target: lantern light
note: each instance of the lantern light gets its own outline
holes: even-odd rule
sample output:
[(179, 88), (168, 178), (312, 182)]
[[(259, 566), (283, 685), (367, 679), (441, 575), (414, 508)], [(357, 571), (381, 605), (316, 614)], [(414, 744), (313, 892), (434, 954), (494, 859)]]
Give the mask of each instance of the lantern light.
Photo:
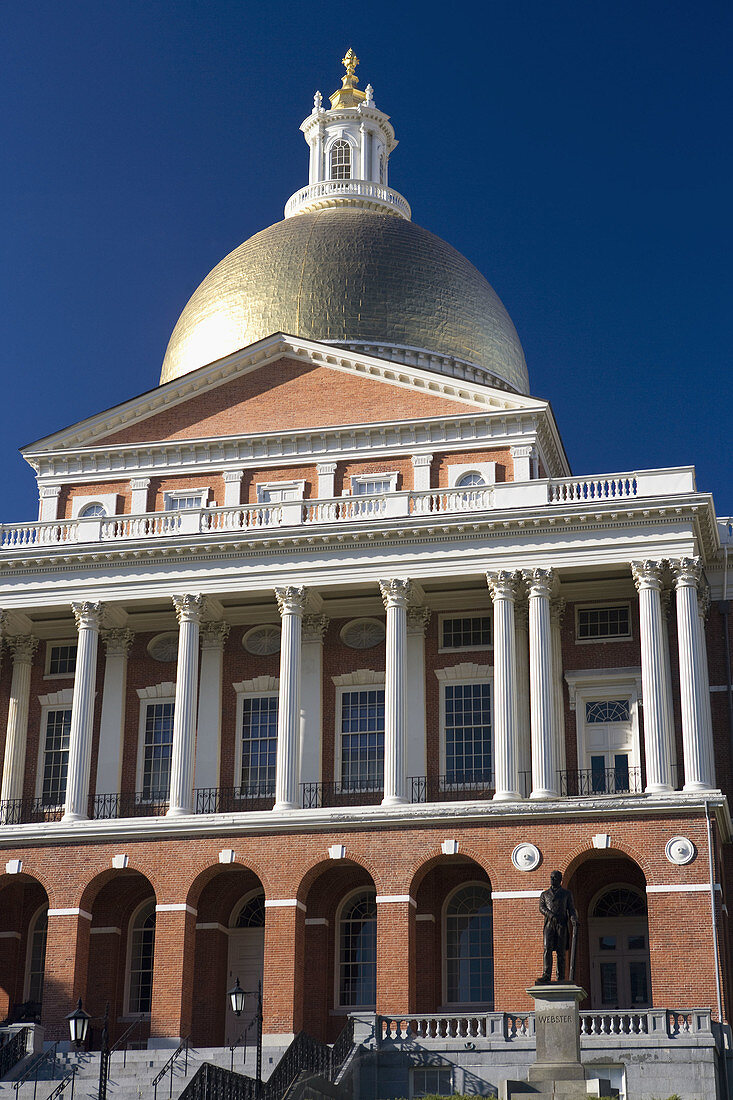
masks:
[(79, 998), (77, 1008), (71, 1013), (66, 1016), (66, 1020), (68, 1021), (71, 1041), (74, 1046), (78, 1047), (82, 1045), (86, 1038), (90, 1016), (82, 1009), (82, 999)]
[(234, 987), (228, 991), (228, 995), (232, 1009), (236, 1016), (240, 1016), (244, 1008), (246, 994), (240, 985), (238, 976)]

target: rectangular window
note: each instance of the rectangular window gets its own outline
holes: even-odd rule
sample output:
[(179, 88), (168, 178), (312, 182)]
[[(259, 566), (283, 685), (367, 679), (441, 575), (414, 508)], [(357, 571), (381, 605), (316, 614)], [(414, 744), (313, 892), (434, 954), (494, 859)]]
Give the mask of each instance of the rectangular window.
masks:
[(446, 783), (458, 785), (472, 782), (488, 783), (492, 782), (492, 763), (491, 687), (488, 681), (464, 684), (446, 684), (444, 700), (445, 710), (445, 757)]
[(150, 703), (146, 707), (143, 757), (143, 772), (142, 791), (143, 799), (148, 800), (168, 799), (169, 793), (173, 737), (174, 701)]
[(412, 1069), (412, 1095), (414, 1099), (431, 1096), (449, 1096), (453, 1094), (452, 1067), (423, 1066)]
[(600, 607), (578, 607), (576, 614), (576, 636), (578, 640), (613, 640), (630, 638), (630, 608), (628, 604)]
[(203, 505), (204, 491), (198, 491), (187, 493), (165, 493), (164, 502), (165, 511), (171, 511), (193, 509), (200, 509)]
[(48, 664), (47, 671), (48, 675), (73, 677), (75, 672), (78, 645), (74, 643), (48, 644)]
[(241, 786), (262, 794), (267, 794), (274, 790), (277, 740), (278, 702), (278, 695), (246, 697), (243, 700)]
[(352, 490), (355, 495), (376, 495), (390, 492), (391, 488), (391, 478), (366, 478), (364, 479), (354, 479), (352, 485)]
[(441, 650), (470, 649), (485, 649), (490, 647), (492, 643), (492, 624), (491, 615), (466, 615), (458, 617), (444, 617), (441, 621)]
[(259, 484), (257, 487), (258, 503), (278, 503), (292, 501), (302, 500), (304, 492), (304, 482), (299, 482), (295, 483), (276, 483), (267, 485)]
[(48, 710), (46, 717), (42, 785), (42, 802), (44, 806), (61, 806), (65, 802), (67, 781), (69, 741), (71, 718), (71, 709)]
[(383, 786), (384, 764), (384, 727), (385, 693), (383, 688), (343, 692), (341, 703), (341, 785), (344, 790), (380, 790)]

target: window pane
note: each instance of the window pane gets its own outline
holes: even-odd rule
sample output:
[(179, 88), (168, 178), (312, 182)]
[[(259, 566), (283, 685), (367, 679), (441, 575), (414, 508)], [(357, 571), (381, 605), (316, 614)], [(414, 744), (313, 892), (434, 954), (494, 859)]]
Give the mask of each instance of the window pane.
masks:
[(460, 889), (450, 901), (446, 915), (446, 948), (447, 1002), (469, 1004), (474, 1003), (493, 1004), (493, 925), (490, 892), (488, 888), (478, 883)]
[(433, 1095), (447, 1096), (453, 1094), (452, 1071), (449, 1067), (415, 1067), (412, 1072), (413, 1078), (412, 1096), (416, 1098), (427, 1097)]
[(340, 1004), (344, 1007), (374, 1008), (376, 997), (376, 949), (377, 937), (375, 892), (370, 890), (359, 894), (348, 902), (342, 911), (339, 926), (339, 988)]
[(370, 790), (381, 789), (383, 784), (384, 764), (384, 688), (346, 692), (342, 695), (341, 776), (342, 788), (356, 790), (363, 789)]
[(592, 789), (594, 793), (605, 792), (606, 788), (605, 759), (604, 755), (593, 755), (591, 758), (591, 775)]
[(390, 492), (392, 483), (390, 478), (363, 479), (352, 481), (352, 492), (356, 495), (375, 495)]
[(68, 645), (55, 645), (51, 647), (49, 663), (49, 674), (73, 676), (75, 672), (77, 653), (77, 644), (70, 644)]
[(271, 785), (274, 790), (277, 740), (278, 699), (276, 695), (244, 698), (243, 705), (241, 787), (253, 786), (265, 794)]
[(200, 508), (202, 505), (202, 493), (186, 495), (175, 495), (177, 496), (167, 495), (165, 498), (165, 510), (169, 511)]
[(28, 992), (28, 999), (38, 1005), (42, 1004), (44, 977), (48, 919), (47, 910), (38, 916), (32, 932), (30, 958)]
[(130, 944), (130, 991), (128, 1012), (133, 1013), (149, 1013), (151, 1008), (155, 931), (155, 904), (151, 903), (138, 914), (132, 932)]
[(174, 702), (147, 704), (143, 769), (143, 797), (147, 799), (167, 799), (169, 794), (173, 736)]
[(629, 973), (631, 1000), (632, 1005), (644, 1005), (648, 1003), (648, 990), (647, 969), (646, 962), (639, 961), (629, 963)]
[(332, 147), (330, 156), (331, 170), (331, 179), (351, 179), (351, 150), (348, 142), (340, 140), (335, 142)]
[(473, 683), (462, 685), (445, 685), (445, 694), (446, 783), (478, 782), (490, 783), (492, 779), (492, 743), (490, 683)]
[(446, 649), (486, 647), (491, 645), (491, 618), (488, 614), (484, 616), (466, 616), (455, 618), (447, 618), (442, 620), (442, 648)]
[(69, 740), (71, 709), (52, 710), (47, 713), (44, 749), (42, 800), (44, 806), (59, 806), (65, 802), (67, 779)]
[(592, 638), (605, 638), (628, 637), (630, 633), (629, 605), (615, 607), (579, 608), (577, 614), (577, 635), (579, 639)]
[(586, 703), (586, 723), (591, 724), (617, 722), (628, 722), (630, 718), (630, 705), (628, 700), (604, 700)]
[(601, 989), (601, 1003), (605, 1006), (615, 1006), (618, 1001), (617, 963), (600, 963)]
[(646, 950), (646, 936), (643, 934), (636, 934), (628, 936), (628, 950)]

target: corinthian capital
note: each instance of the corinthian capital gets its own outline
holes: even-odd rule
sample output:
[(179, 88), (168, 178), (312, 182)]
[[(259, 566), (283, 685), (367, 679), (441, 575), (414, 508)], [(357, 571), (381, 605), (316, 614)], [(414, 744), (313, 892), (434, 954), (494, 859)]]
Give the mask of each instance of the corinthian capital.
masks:
[(283, 587), (276, 587), (274, 591), (278, 606), (281, 617), (287, 614), (303, 615), (307, 596), (307, 590), (305, 586), (287, 586)]
[(520, 575), (516, 572), (504, 570), (485, 573), (489, 592), (492, 600), (502, 599), (515, 600), (520, 593)]
[(132, 630), (125, 628), (112, 628), (102, 632), (102, 638), (106, 651), (107, 657), (127, 657), (135, 636)]
[(523, 576), (527, 585), (529, 597), (541, 597), (549, 599), (556, 584), (556, 574), (553, 569), (537, 568), (523, 571)]
[(557, 598), (551, 599), (550, 606), (551, 624), (560, 628), (562, 625), (566, 608), (566, 602), (564, 598)]
[(637, 591), (644, 589), (650, 589), (661, 590), (663, 581), (663, 575), (664, 565), (663, 561), (656, 560), (631, 561), (631, 569), (634, 582)]
[(31, 635), (17, 635), (7, 637), (7, 644), (13, 656), (13, 662), (20, 664), (31, 664), (37, 649), (39, 643), (39, 639)]
[(172, 598), (177, 619), (180, 624), (187, 622), (200, 623), (204, 611), (205, 603), (205, 597), (200, 594), (182, 594), (180, 595), (174, 595)]
[(303, 617), (302, 637), (303, 643), (314, 642), (323, 643), (326, 631), (330, 621), (327, 615), (319, 614), (308, 614)]
[(431, 616), (431, 612), (430, 608), (420, 605), (414, 605), (407, 608), (407, 634), (424, 635)]
[(676, 588), (687, 587), (697, 588), (702, 576), (702, 566), (699, 558), (684, 557), (677, 560), (670, 561), (670, 565), (675, 582)]
[(104, 608), (102, 602), (85, 601), (80, 602), (72, 602), (71, 607), (75, 619), (77, 630), (85, 629), (100, 630)]
[(393, 607), (400, 607), (405, 608), (410, 604), (412, 595), (412, 585), (410, 579), (396, 578), (384, 579), (379, 581), (380, 592), (385, 609)]
[(226, 643), (230, 631), (230, 627), (228, 623), (220, 621), (208, 621), (201, 624), (200, 633), (200, 643), (202, 649), (222, 649)]

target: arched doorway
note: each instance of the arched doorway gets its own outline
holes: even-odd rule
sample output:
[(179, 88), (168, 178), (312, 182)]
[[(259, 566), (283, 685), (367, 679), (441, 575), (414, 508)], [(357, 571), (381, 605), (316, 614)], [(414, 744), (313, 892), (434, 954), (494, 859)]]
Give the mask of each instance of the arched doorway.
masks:
[[(264, 954), (265, 908), (265, 895), (263, 889), (257, 889), (248, 895), (235, 907), (229, 929), (228, 944), (228, 988), (232, 987), (237, 979), (244, 990), (251, 993), (258, 990), (262, 983)], [(246, 1031), (251, 1042), (254, 1037), (252, 1028), (256, 1013), (256, 998), (250, 995), (245, 1002), (245, 1008), (240, 1017), (235, 1016), (231, 1006), (227, 1003), (225, 1037), (226, 1044), (232, 1044)]]
[(38, 881), (25, 874), (0, 877), (0, 1021), (40, 1020), (43, 997), (49, 901), (45, 889)]
[(603, 888), (590, 903), (588, 919), (588, 939), (590, 950), (591, 988), (591, 1004), (596, 1009), (642, 1009), (651, 1007), (651, 986), (649, 940), (646, 898), (638, 888), (622, 883)]

